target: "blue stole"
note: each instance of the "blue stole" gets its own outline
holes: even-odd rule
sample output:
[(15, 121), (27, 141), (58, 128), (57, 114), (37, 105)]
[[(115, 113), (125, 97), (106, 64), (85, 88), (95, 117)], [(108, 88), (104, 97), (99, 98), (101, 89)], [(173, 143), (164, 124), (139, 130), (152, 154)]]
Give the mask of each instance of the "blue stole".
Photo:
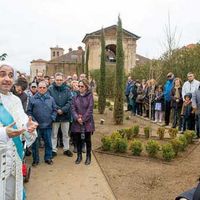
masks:
[[(10, 113), (6, 110), (2, 103), (0, 101), (0, 122), (3, 126), (7, 126), (14, 122), (14, 120)], [(12, 138), (12, 139), (16, 147), (17, 151), (18, 154), (22, 162), (23, 158), (23, 154), (24, 156), (23, 150), (23, 146), (22, 142), (20, 138), (20, 136), (19, 136)], [(23, 191), (23, 200), (27, 199), (26, 198), (25, 191)], [(15, 129), (17, 129), (16, 125), (12, 127)]]
[[(6, 110), (2, 103), (0, 101), (0, 122), (3, 126), (7, 126), (14, 122), (14, 120), (10, 113)], [(23, 160), (23, 146), (22, 142), (20, 138), (20, 136), (19, 136), (12, 138), (12, 139), (17, 149), (18, 154), (21, 160)], [(17, 129), (16, 125), (12, 128)]]

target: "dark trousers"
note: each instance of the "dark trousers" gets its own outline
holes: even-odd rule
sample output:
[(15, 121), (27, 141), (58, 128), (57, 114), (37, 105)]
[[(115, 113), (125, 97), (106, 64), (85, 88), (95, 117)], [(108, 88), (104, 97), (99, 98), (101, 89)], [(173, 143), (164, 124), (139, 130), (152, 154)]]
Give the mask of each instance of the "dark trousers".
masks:
[[(51, 128), (47, 128), (45, 129), (37, 129), (37, 132), (39, 136), (43, 138), (45, 147), (45, 151), (44, 158), (45, 161), (48, 160), (52, 159), (52, 145), (51, 138), (52, 130)], [(32, 150), (33, 162), (39, 162), (39, 141), (38, 136), (32, 146)]]
[(188, 130), (195, 130), (195, 116), (193, 115), (190, 116), (186, 118), (184, 115), (183, 120), (183, 131)]
[(200, 114), (197, 114), (195, 118), (196, 126), (196, 132), (198, 137), (200, 137)]
[(77, 149), (77, 153), (80, 154), (82, 153), (82, 145), (85, 141), (86, 145), (86, 154), (89, 155), (91, 154), (92, 145), (91, 140), (91, 134), (90, 132), (86, 132), (85, 134), (85, 138), (83, 141), (81, 138), (81, 133), (76, 133), (72, 134), (74, 135), (75, 142), (76, 140)]
[(169, 125), (170, 119), (171, 103), (171, 101), (165, 101), (165, 125)]
[(132, 112), (134, 116), (136, 113), (136, 108), (137, 110), (136, 103), (136, 99), (132, 99), (131, 101), (132, 107)]
[(142, 103), (136, 103), (136, 107), (137, 113), (138, 115), (142, 116), (143, 112), (142, 107)]
[(132, 109), (130, 103), (129, 95), (126, 95), (127, 106), (127, 110), (130, 111)]
[(178, 124), (178, 128), (180, 132), (181, 130), (182, 124), (181, 111), (181, 107), (177, 108), (173, 107), (175, 108), (172, 108), (173, 112), (173, 123), (172, 127), (175, 128), (177, 127)]

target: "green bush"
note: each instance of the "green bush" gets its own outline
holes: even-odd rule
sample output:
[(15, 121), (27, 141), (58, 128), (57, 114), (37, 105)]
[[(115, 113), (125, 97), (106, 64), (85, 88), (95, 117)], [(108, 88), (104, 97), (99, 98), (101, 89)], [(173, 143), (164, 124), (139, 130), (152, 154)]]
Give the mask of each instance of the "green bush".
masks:
[(106, 101), (106, 106), (108, 107), (112, 106), (111, 105), (110, 101)]
[(194, 138), (196, 134), (195, 131), (190, 130), (186, 130), (184, 133), (184, 135), (186, 138), (188, 144), (191, 144), (192, 142), (193, 137)]
[(178, 129), (174, 128), (170, 128), (168, 131), (170, 138), (172, 138), (172, 139), (176, 137), (178, 133)]
[(179, 138), (175, 138), (171, 140), (171, 144), (175, 153), (175, 156), (177, 156), (179, 151), (181, 151), (183, 143)]
[(95, 101), (94, 104), (94, 109), (97, 109), (98, 107), (98, 102)]
[(112, 149), (116, 152), (118, 152), (123, 153), (127, 151), (128, 146), (128, 142), (126, 138), (115, 138), (112, 142)]
[(109, 109), (111, 111), (113, 111), (113, 106), (110, 106)]
[[(119, 131), (116, 131), (111, 134), (111, 139), (112, 141), (116, 139), (117, 138), (122, 138), (122, 133), (121, 135)], [(120, 129), (120, 131), (121, 131), (121, 130)]]
[(171, 144), (169, 143), (162, 146), (162, 155), (165, 161), (170, 161), (175, 157), (175, 153), (173, 148)]
[(160, 149), (160, 146), (158, 142), (154, 140), (149, 140), (146, 145), (146, 150), (149, 156), (152, 157), (156, 157), (157, 154)]
[(133, 133), (132, 128), (128, 128), (124, 129), (125, 134), (127, 139), (129, 140), (133, 138)]
[(133, 133), (133, 137), (137, 137), (139, 134), (139, 125), (135, 125), (134, 127), (133, 125), (132, 131)]
[(164, 139), (165, 129), (164, 127), (159, 127), (157, 131), (157, 135), (158, 135), (160, 140)]
[(110, 136), (104, 136), (104, 138), (103, 136), (101, 140), (102, 144), (102, 149), (105, 151), (110, 151), (111, 149), (112, 141)]
[(120, 137), (124, 138), (126, 137), (126, 129), (120, 129), (116, 131), (122, 136)]
[(144, 127), (144, 132), (145, 138), (149, 138), (150, 136), (151, 128), (149, 127)]
[(142, 142), (138, 140), (133, 140), (130, 145), (130, 150), (131, 150), (133, 155), (136, 156), (140, 156), (141, 153), (143, 149)]
[(125, 118), (126, 120), (130, 120), (130, 116), (126, 116)]
[(182, 136), (178, 136), (180, 137), (178, 138), (181, 143), (180, 150), (181, 151), (185, 151), (186, 148), (188, 144), (187, 141), (186, 137), (184, 135), (180, 135)]

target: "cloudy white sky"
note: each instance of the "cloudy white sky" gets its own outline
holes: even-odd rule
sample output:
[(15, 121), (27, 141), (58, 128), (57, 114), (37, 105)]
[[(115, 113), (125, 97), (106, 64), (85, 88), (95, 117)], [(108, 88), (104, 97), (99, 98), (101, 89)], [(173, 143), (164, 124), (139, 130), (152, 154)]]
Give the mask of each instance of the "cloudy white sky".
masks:
[(142, 37), (138, 40), (137, 49), (137, 53), (150, 58), (157, 58), (164, 50), (161, 44), (165, 39), (164, 27), (167, 23), (168, 19), (168, 13), (170, 13), (171, 25), (173, 27), (177, 26), (177, 34), (180, 39), (179, 46), (191, 43), (195, 43), (200, 41), (200, 1), (198, 0), (133, 0), (98, 0), (100, 1), (92, 0), (0, 0), (0, 54), (6, 52), (8, 55), (6, 62), (12, 64), (18, 69), (29, 73), (30, 60), (41, 58), (46, 60), (50, 59), (50, 48), (58, 45), (66, 50), (71, 47), (75, 49), (79, 46), (85, 46), (81, 42), (85, 34), (98, 30), (102, 27), (106, 27), (117, 23), (117, 19), (119, 12), (122, 20), (123, 28)]

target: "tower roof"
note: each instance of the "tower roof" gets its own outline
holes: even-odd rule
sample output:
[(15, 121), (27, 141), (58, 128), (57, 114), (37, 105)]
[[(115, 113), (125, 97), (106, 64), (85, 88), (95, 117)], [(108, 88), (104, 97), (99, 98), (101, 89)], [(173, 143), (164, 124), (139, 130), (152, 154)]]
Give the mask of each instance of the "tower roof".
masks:
[[(86, 34), (82, 41), (84, 44), (88, 38), (93, 36), (97, 36), (100, 37), (101, 33), (101, 29), (96, 31), (95, 31), (91, 33)], [(130, 32), (125, 29), (123, 29), (123, 33), (124, 33), (130, 36), (131, 37), (132, 37), (136, 40), (140, 39), (140, 37), (136, 35), (135, 34)], [(104, 28), (104, 31), (108, 31), (112, 29), (116, 29), (117, 32), (117, 25), (114, 25)]]

